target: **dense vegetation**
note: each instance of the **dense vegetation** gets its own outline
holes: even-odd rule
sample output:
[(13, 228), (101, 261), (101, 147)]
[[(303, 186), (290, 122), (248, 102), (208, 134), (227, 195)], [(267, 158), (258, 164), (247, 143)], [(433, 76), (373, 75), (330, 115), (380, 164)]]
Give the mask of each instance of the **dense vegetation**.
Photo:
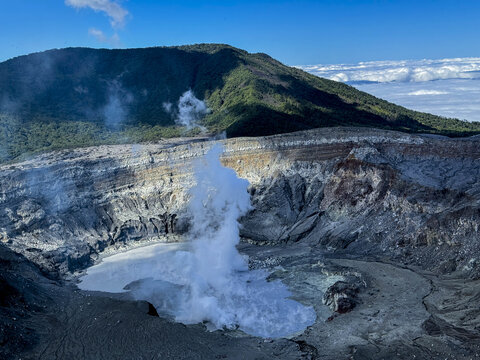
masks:
[(55, 50), (19, 57), (0, 63), (0, 160), (5, 161), (27, 154), (46, 150), (111, 143), (154, 141), (160, 138), (184, 135), (184, 130), (175, 125), (174, 116), (164, 108), (166, 103), (177, 106), (180, 96), (190, 88), (197, 97), (206, 101), (212, 111), (202, 119), (203, 125), (211, 132), (226, 131), (228, 136), (258, 136), (326, 126), (367, 126), (413, 132), (433, 133), (457, 136), (480, 133), (480, 124), (445, 118), (409, 110), (367, 94), (344, 84), (316, 77), (296, 68), (287, 67), (265, 54), (253, 54), (225, 45), (204, 44), (190, 46), (119, 50), (76, 48)]

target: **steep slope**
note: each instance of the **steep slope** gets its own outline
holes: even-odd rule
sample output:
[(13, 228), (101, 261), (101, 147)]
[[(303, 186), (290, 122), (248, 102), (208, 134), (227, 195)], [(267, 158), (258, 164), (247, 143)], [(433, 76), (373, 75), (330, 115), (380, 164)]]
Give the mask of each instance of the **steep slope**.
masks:
[(75, 48), (49, 51), (18, 57), (0, 64), (0, 160), (8, 160), (26, 153), (53, 149), (110, 143), (140, 142), (181, 135), (184, 131), (175, 125), (180, 97), (190, 89), (196, 97), (206, 102), (210, 111), (203, 114), (202, 122), (212, 133), (226, 130), (228, 137), (268, 135), (327, 126), (344, 125), (376, 127), (415, 132), (425, 132), (458, 135), (480, 131), (480, 125), (408, 110), (359, 91), (347, 85), (313, 76), (295, 68), (288, 67), (264, 54), (251, 54), (227, 45), (203, 44), (189, 46), (118, 50)]
[[(477, 255), (480, 248), (478, 237), (480, 186), (480, 154), (479, 139), (431, 139), (427, 137), (365, 128), (325, 128), (267, 137), (226, 139), (225, 164), (251, 183), (253, 211), (242, 219), (242, 236), (257, 244), (290, 244), (299, 242), (337, 251), (348, 249), (357, 254), (379, 254), (424, 267), (437, 273), (459, 271), (466, 277), (480, 278)], [(117, 145), (48, 153), (17, 164), (0, 166), (0, 240), (38, 264), (46, 272), (65, 274), (85, 267), (107, 248), (149, 239), (157, 240), (171, 234), (169, 223), (174, 215), (176, 232), (181, 233), (188, 228), (189, 219), (185, 212), (189, 190), (194, 182), (191, 172), (192, 161), (205, 153), (212, 143), (203, 141), (181, 143), (171, 140), (137, 147)]]
[[(480, 332), (480, 281), (478, 224), (480, 220), (480, 138), (451, 139), (364, 128), (370, 126), (456, 135), (477, 130), (479, 126), (406, 110), (341, 84), (317, 78), (281, 64), (263, 54), (250, 54), (224, 45), (202, 45), (189, 47), (122, 50), (64, 49), (22, 57), (0, 64), (0, 104), (5, 114), (0, 119), (0, 153), (6, 161), (28, 152), (83, 145), (152, 140), (182, 133), (175, 125), (175, 110), (183, 94), (190, 89), (212, 109), (201, 119), (211, 132), (226, 130), (231, 137), (249, 133), (258, 137), (227, 139), (222, 162), (250, 181), (253, 208), (242, 220), (242, 247), (250, 257), (250, 267), (272, 270), (270, 280), (282, 279), (306, 305), (322, 307), (322, 274), (348, 275), (363, 280), (357, 307), (347, 314), (321, 318), (305, 332), (290, 339), (258, 339), (231, 332), (205, 332), (202, 325), (186, 326), (152, 315), (150, 304), (78, 291), (68, 279), (111, 252), (152, 241), (175, 241), (181, 239), (191, 220), (186, 209), (192, 183), (192, 164), (213, 144), (202, 138), (165, 140), (143, 145), (111, 145), (48, 153), (14, 164), (0, 164), (0, 358), (236, 358), (317, 358), (328, 359), (441, 358), (470, 359), (478, 356)], [(267, 137), (257, 135), (330, 125), (355, 125), (363, 128), (325, 128)]]
[[(318, 317), (314, 325), (293, 339), (264, 341), (227, 332), (204, 333), (202, 326), (186, 327), (147, 314), (148, 306), (72, 290), (68, 279), (106, 255), (153, 241), (180, 241), (191, 220), (187, 211), (188, 191), (194, 183), (192, 166), (214, 143), (199, 140), (180, 142), (176, 139), (138, 146), (115, 145), (48, 153), (23, 162), (0, 166), (0, 262), (3, 266), (0, 276), (0, 337), (0, 357), (14, 358), (7, 353), (18, 354), (17, 358), (118, 358), (123, 356), (142, 358), (191, 358), (197, 353), (199, 358), (234, 358), (237, 353), (243, 358), (277, 358), (368, 359), (404, 358), (409, 359), (473, 359), (479, 352), (480, 306), (479, 228), (480, 218), (480, 156), (479, 137), (460, 139), (436, 138), (375, 129), (336, 127), (265, 137), (228, 139), (223, 141), (226, 150), (221, 161), (251, 183), (250, 191), (253, 208), (241, 221), (242, 253), (249, 255), (251, 268), (271, 270), (270, 280), (284, 280), (298, 301), (315, 307)], [(363, 280), (356, 307), (346, 314), (322, 318), (322, 274), (350, 276)], [(60, 278), (69, 286), (61, 287), (37, 276), (29, 260), (51, 279)], [(22, 255), (15, 255), (4, 246)]]

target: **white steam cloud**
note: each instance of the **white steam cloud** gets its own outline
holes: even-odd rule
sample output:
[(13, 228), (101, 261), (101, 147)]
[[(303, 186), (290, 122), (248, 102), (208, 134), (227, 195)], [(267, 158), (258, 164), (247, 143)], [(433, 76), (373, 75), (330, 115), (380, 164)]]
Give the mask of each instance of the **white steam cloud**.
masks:
[(197, 125), (199, 120), (208, 113), (209, 109), (204, 102), (196, 98), (191, 90), (189, 90), (182, 95), (179, 100), (178, 109), (178, 115), (177, 122), (182, 125), (190, 127)]
[(71, 179), (64, 179), (56, 174), (54, 167), (50, 168), (35, 168), (27, 172), (28, 192), (29, 198), (26, 203), (31, 204), (40, 203), (44, 205), (43, 208), (49, 212), (55, 214), (67, 210), (71, 204), (66, 188), (73, 186)]
[(108, 128), (116, 130), (119, 129), (122, 124), (124, 124), (127, 119), (129, 112), (129, 106), (133, 101), (134, 99), (132, 95), (122, 87), (118, 81), (114, 81), (109, 84), (108, 91), (108, 97), (107, 102), (103, 108), (102, 111), (104, 118), (105, 124)]
[(249, 181), (238, 178), (233, 170), (222, 166), (218, 158), (223, 151), (222, 145), (215, 145), (195, 167), (196, 186), (190, 190), (191, 198), (189, 207), (192, 223), (188, 236), (189, 251), (181, 250), (178, 245), (166, 253), (165, 246), (158, 245), (150, 252), (141, 254), (133, 262), (128, 253), (119, 255), (118, 261), (109, 261), (91, 268), (78, 286), (86, 290), (123, 291), (123, 285), (136, 298), (150, 301), (160, 313), (170, 315), (177, 321), (187, 324), (206, 322), (211, 329), (238, 328), (252, 335), (264, 337), (281, 337), (302, 331), (314, 322), (316, 317), (314, 310), (290, 299), (290, 291), (278, 280), (270, 282), (266, 280), (268, 273), (260, 270), (248, 271), (247, 259), (235, 249), (240, 240), (238, 219), (251, 208), (248, 191)]
[(168, 102), (164, 102), (162, 105), (164, 110), (168, 113), (171, 113), (172, 111), (173, 104)]
[(65, 4), (74, 8), (78, 9), (85, 8), (89, 8), (97, 12), (103, 12), (109, 17), (111, 26), (114, 28), (118, 28), (124, 26), (127, 15), (130, 13), (117, 2), (110, 0), (65, 0)]
[(176, 124), (187, 127), (189, 129), (196, 127), (202, 127), (199, 122), (206, 115), (211, 111), (203, 100), (196, 98), (192, 90), (188, 90), (181, 95), (178, 101), (178, 105), (176, 109), (173, 108), (173, 104), (168, 102), (163, 103), (163, 107), (166, 112), (172, 114), (174, 117)]

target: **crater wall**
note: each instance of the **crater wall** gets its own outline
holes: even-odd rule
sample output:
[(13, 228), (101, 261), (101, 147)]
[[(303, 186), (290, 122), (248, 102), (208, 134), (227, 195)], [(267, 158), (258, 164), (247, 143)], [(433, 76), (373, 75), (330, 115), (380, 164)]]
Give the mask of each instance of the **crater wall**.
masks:
[[(291, 244), (305, 242), (328, 252), (353, 252), (367, 256), (387, 257), (442, 273), (461, 271), (466, 276), (476, 278), (480, 276), (478, 253), (480, 249), (478, 227), (480, 220), (480, 139), (474, 137), (466, 139), (433, 138), (379, 130), (352, 128), (328, 128), (268, 137), (223, 140), (226, 149), (222, 162), (250, 181), (253, 209), (242, 221), (242, 235), (246, 241), (262, 244), (273, 243)], [(176, 241), (176, 234), (187, 230), (189, 218), (186, 209), (188, 190), (193, 185), (192, 166), (212, 145), (204, 139), (167, 141), (154, 144), (102, 146), (44, 154), (21, 163), (0, 166), (0, 238), (7, 246), (29, 258), (53, 276), (66, 274), (88, 266), (107, 248), (148, 240)]]

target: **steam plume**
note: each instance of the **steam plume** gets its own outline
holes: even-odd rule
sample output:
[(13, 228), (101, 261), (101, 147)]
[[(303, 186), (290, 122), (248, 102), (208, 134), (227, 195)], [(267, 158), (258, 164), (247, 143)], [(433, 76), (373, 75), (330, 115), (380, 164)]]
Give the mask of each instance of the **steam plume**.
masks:
[(163, 246), (137, 251), (138, 257), (131, 259), (136, 255), (119, 254), (117, 262), (111, 260), (92, 268), (79, 286), (83, 289), (90, 290), (118, 291), (129, 290), (135, 299), (149, 300), (161, 314), (171, 316), (177, 321), (187, 324), (206, 322), (210, 329), (240, 329), (252, 335), (264, 337), (282, 337), (301, 331), (314, 322), (316, 317), (314, 310), (290, 299), (290, 291), (279, 281), (267, 281), (268, 272), (260, 270), (249, 271), (246, 258), (237, 251), (236, 246), (239, 242), (239, 218), (251, 208), (249, 195), (247, 191), (248, 181), (238, 178), (233, 170), (222, 166), (218, 159), (224, 148), (217, 143), (195, 167), (196, 185), (190, 190), (191, 200), (189, 206), (192, 223), (187, 244), (177, 246), (169, 251)]
[(186, 126), (188, 130), (197, 127), (202, 127), (199, 123), (202, 118), (210, 112), (210, 110), (207, 106), (205, 102), (195, 97), (195, 96), (192, 90), (188, 90), (181, 95), (178, 101), (178, 105), (177, 109), (174, 109), (172, 103), (168, 102), (163, 103), (163, 107), (166, 112), (173, 115), (175, 119), (175, 123), (181, 126)]
[(108, 92), (108, 99), (106, 104), (103, 109), (103, 113), (105, 121), (105, 125), (109, 128), (116, 130), (127, 120), (128, 114), (128, 107), (133, 101), (133, 96), (129, 92), (122, 88), (122, 87), (118, 81), (114, 81), (109, 85)]

